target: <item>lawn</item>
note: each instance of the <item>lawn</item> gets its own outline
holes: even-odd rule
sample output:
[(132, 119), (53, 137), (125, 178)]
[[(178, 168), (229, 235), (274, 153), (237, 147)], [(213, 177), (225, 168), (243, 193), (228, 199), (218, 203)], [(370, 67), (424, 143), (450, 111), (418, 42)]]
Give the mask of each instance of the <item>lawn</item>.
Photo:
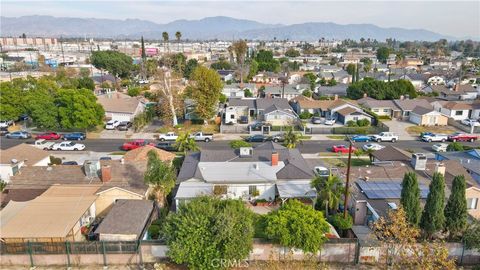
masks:
[[(334, 167), (346, 167), (347, 165), (348, 159), (346, 158), (324, 158), (326, 159), (321, 159), (328, 165)], [(353, 167), (371, 165), (370, 159), (352, 157), (351, 162), (351, 166)]]
[(347, 136), (343, 135), (327, 135), (326, 137), (333, 140), (345, 140), (345, 137)]
[(175, 133), (187, 132), (191, 133), (201, 131), (207, 133), (219, 133), (219, 125), (213, 124), (201, 125), (197, 124), (193, 124), (187, 125), (180, 124), (174, 127), (170, 126), (164, 126), (158, 129), (157, 131), (158, 133), (177, 132)]
[(455, 129), (449, 126), (411, 126), (405, 129), (411, 135), (415, 135), (419, 136), (421, 132), (430, 132), (435, 133), (448, 134), (452, 133), (456, 131)]

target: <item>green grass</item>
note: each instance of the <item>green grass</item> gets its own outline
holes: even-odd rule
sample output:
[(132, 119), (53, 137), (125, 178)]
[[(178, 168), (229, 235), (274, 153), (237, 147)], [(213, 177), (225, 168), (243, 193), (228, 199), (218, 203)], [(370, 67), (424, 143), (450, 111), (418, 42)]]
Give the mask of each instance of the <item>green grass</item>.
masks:
[(333, 140), (345, 140), (345, 136), (343, 135), (327, 135), (326, 137)]
[(113, 152), (108, 155), (124, 155), (128, 152), (124, 151), (115, 151), (117, 152)]
[(266, 226), (266, 219), (264, 215), (256, 214), (254, 214), (254, 238), (260, 238), (267, 239), (267, 236), (265, 232)]
[(300, 138), (302, 140), (310, 140), (312, 137), (313, 136), (305, 135), (301, 135)]
[[(347, 165), (348, 159), (346, 158), (326, 158), (322, 160), (328, 165), (334, 167), (346, 167)], [(353, 167), (371, 165), (370, 159), (358, 158), (352, 156), (351, 162), (351, 166)]]
[[(357, 158), (355, 157), (354, 159), (352, 156), (351, 162), (351, 166), (362, 166), (371, 165), (371, 163), (369, 159)], [(347, 160), (345, 160), (345, 163), (347, 163)]]

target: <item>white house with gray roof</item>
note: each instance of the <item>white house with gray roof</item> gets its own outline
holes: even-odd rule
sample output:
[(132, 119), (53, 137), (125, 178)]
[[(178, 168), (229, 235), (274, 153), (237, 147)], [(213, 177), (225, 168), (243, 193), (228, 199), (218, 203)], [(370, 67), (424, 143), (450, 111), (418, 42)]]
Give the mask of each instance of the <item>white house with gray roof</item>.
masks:
[(175, 196), (176, 206), (198, 196), (207, 195), (216, 195), (225, 198), (234, 198), (248, 201), (260, 199), (271, 201), (277, 198), (284, 200), (291, 198), (302, 198), (315, 199), (316, 191), (310, 187), (310, 181), (313, 176), (313, 171), (301, 155), (298, 149), (288, 149), (272, 142), (267, 142), (252, 148), (208, 150), (187, 155), (177, 178), (178, 187)]

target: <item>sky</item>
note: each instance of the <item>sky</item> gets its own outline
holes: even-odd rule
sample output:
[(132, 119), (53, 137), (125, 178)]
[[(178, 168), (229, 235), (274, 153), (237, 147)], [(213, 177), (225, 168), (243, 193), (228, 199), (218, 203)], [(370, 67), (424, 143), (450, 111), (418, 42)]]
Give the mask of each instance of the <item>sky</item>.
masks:
[(429, 0), (419, 1), (318, 1), (274, 1), (268, 0), (258, 1), (179, 1), (88, 1), (82, 0), (44, 1), (2, 0), (0, 4), (0, 12), (1, 16), (15, 17), (29, 15), (47, 15), (59, 17), (101, 18), (116, 19), (139, 19), (148, 20), (159, 23), (166, 23), (180, 19), (192, 20), (215, 16), (227, 16), (236, 18), (253, 20), (265, 23), (282, 24), (293, 24), (307, 22), (331, 22), (341, 24), (357, 24), (368, 23), (383, 27), (398, 27), (410, 29), (426, 29), (442, 34), (457, 37), (480, 37), (480, 1), (433, 1)]

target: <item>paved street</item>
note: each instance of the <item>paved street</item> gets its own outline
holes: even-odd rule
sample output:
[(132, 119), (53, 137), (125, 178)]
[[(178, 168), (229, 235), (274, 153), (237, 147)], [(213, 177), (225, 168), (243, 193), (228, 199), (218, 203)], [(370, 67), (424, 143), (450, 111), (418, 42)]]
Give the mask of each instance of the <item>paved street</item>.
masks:
[[(80, 143), (85, 143), (87, 151), (108, 152), (121, 151), (120, 146), (127, 140), (121, 139), (88, 139)], [(321, 152), (327, 152), (332, 145), (339, 144), (345, 144), (345, 141), (337, 140), (307, 140), (298, 146), (298, 147), (301, 152), (307, 154), (311, 154)], [(429, 143), (417, 140), (402, 140), (395, 143), (380, 143), (384, 145), (392, 145), (404, 149), (410, 149), (414, 151), (431, 151), (431, 145), (435, 143)], [(199, 142), (200, 148), (209, 149), (221, 149), (229, 146), (229, 140), (222, 140), (220, 141), (214, 141), (209, 143)], [(24, 142), (31, 143), (34, 141), (33, 139), (25, 140), (10, 139), (0, 138), (0, 148), (5, 149)], [(480, 146), (479, 142), (472, 143), (468, 142), (463, 144), (470, 146)], [(366, 143), (356, 143), (355, 146), (360, 147)]]

